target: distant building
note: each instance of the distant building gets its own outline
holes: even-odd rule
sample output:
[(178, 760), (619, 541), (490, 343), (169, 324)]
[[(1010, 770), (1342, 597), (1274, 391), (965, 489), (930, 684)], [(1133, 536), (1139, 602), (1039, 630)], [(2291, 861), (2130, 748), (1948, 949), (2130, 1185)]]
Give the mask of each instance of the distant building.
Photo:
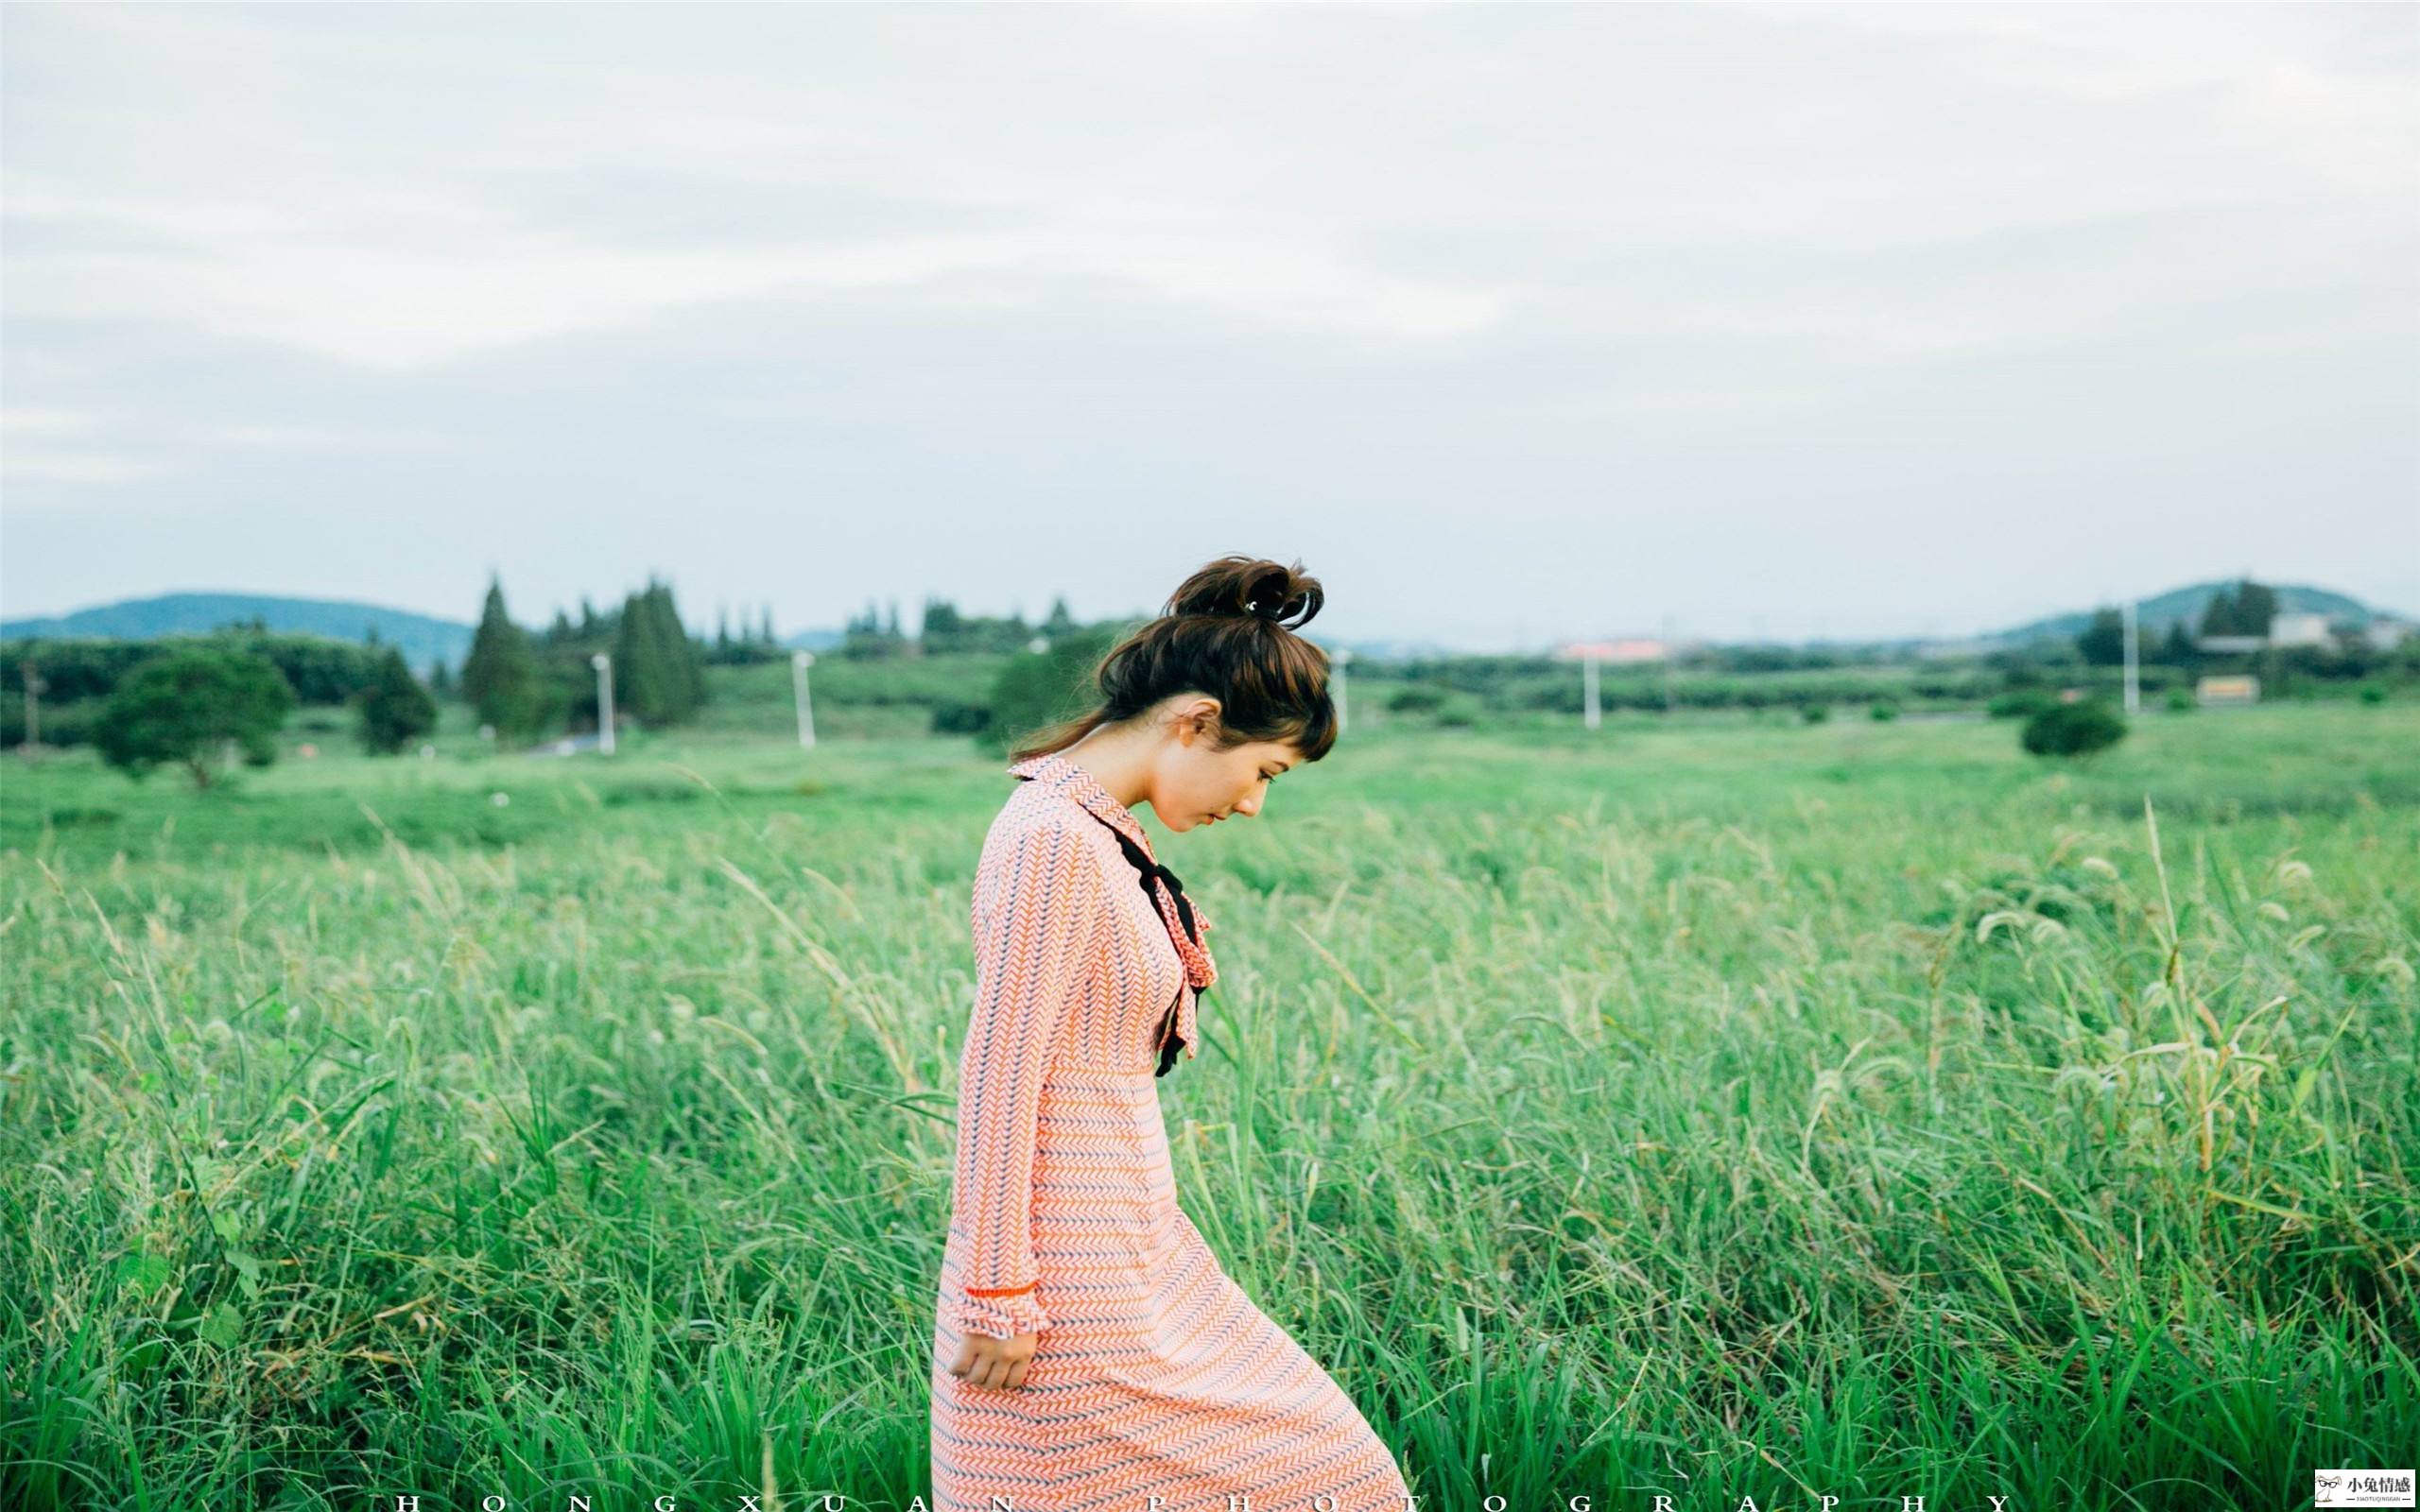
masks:
[(2253, 704), (2257, 702), (2259, 690), (2258, 678), (2250, 676), (2211, 676), (2199, 679), (2196, 689), (2197, 703), (2203, 707)]
[[(2195, 647), (2205, 654), (2221, 655), (2256, 653), (2273, 648), (2328, 647), (2337, 644), (2327, 615), (2312, 612), (2279, 612), (2273, 617), (2267, 636), (2238, 635), (2205, 635), (2195, 638)], [(2401, 642), (2410, 627), (2384, 616), (2373, 618), (2361, 633), (2370, 645), (2381, 649), (2392, 649)]]
[(1672, 653), (1668, 642), (1652, 639), (1623, 639), (1599, 642), (1568, 642), (1557, 646), (1552, 655), (1558, 660), (1574, 661), (1582, 660), (1592, 654), (1602, 663), (1615, 664), (1666, 661)]
[(2328, 645), (2333, 641), (2325, 614), (2304, 612), (2279, 612), (2273, 617), (2267, 642), (2273, 647)]

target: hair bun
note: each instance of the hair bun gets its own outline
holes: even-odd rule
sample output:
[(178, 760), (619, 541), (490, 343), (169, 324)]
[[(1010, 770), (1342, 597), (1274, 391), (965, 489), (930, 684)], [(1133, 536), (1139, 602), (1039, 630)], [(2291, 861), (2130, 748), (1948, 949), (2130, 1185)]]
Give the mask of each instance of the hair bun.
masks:
[(1324, 601), (1320, 581), (1303, 574), (1299, 560), (1290, 567), (1271, 560), (1235, 555), (1216, 559), (1188, 577), (1170, 597), (1163, 612), (1175, 615), (1220, 615), (1257, 618), (1287, 628), (1298, 628), (1316, 615)]

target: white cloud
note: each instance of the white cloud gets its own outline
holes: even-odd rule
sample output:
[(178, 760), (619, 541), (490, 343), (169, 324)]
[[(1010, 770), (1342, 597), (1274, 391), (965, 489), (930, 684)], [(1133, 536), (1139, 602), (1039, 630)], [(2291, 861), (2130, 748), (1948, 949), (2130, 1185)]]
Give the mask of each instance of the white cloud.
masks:
[[(93, 500), (280, 525), (242, 533), (303, 556), (331, 500), (378, 499), (411, 542), (462, 519), (528, 523), (531, 558), (567, 575), (564, 524), (596, 523), (597, 563), (653, 549), (669, 496), (743, 529), (684, 530), (684, 549), (762, 529), (770, 541), (711, 568), (736, 580), (847, 547), (906, 563), (931, 539), (979, 540), (1002, 509), (1116, 501), (1179, 530), (1312, 531), (1311, 514), (1375, 498), (1436, 532), (1484, 509), (1505, 539), (1496, 592), (1584, 606), (1607, 592), (1737, 596), (1716, 539), (1790, 539), (1784, 595), (1897, 549), (1895, 583), (1967, 575), (1946, 602), (2014, 568), (1991, 547), (1926, 558), (1897, 544), (1980, 493), (2019, 511), (2031, 478), (2100, 525), (2127, 499), (2190, 496), (2214, 533), (2267, 541), (2279, 479), (2321, 478), (2338, 541), (2411, 528), (2413, 445), (2380, 420), (2418, 392), (2410, 263), (2420, 250), (2420, 20), (2409, 7), (1776, 7), (12, 8), (5, 192), (8, 361), (10, 513), (70, 521)], [(1514, 580), (1586, 509), (1618, 536), (1634, 579)], [(1714, 524), (1658, 545), (1590, 501), (1651, 490)], [(1869, 513), (1793, 535), (1809, 498), (1871, 500)], [(379, 574), (459, 571), (410, 545), (363, 558)], [(1053, 571), (991, 557), (899, 574)], [(190, 562), (218, 548), (198, 537), (158, 546)]]

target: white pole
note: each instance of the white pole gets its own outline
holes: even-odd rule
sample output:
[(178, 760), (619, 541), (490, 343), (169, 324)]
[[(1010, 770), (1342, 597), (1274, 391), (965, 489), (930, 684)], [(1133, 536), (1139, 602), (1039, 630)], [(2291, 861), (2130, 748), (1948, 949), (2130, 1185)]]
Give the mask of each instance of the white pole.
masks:
[(596, 671), (598, 679), (599, 725), (599, 752), (610, 757), (615, 750), (615, 725), (610, 655), (596, 652), (592, 657), (592, 664)]
[(2123, 631), (2124, 709), (2127, 715), (2134, 716), (2139, 713), (2139, 672), (2137, 603), (2130, 599), (2123, 605)]
[(794, 693), (798, 713), (799, 743), (802, 748), (812, 749), (816, 744), (808, 679), (808, 669), (814, 662), (813, 653), (799, 649), (793, 653)]
[(1592, 731), (1600, 728), (1599, 676), (1596, 647), (1592, 644), (1583, 651), (1584, 727)]
[(1351, 659), (1350, 648), (1339, 647), (1330, 659), (1334, 673), (1332, 691), (1337, 713), (1338, 730), (1340, 734), (1348, 726), (1348, 704), (1346, 668)]

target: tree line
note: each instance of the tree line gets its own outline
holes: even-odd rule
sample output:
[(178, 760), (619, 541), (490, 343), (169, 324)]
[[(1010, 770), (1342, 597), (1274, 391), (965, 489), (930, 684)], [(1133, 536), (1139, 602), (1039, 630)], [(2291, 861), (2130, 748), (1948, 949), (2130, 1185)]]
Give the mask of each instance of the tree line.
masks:
[(1005, 617), (964, 614), (950, 598), (926, 596), (918, 633), (911, 638), (902, 630), (895, 601), (883, 612), (871, 601), (863, 612), (847, 619), (838, 655), (853, 660), (965, 654), (1011, 654), (1027, 649), (1037, 635), (1057, 641), (1080, 629), (1063, 596), (1054, 598), (1046, 617), (1037, 626), (1027, 623), (1020, 610)]
[(579, 622), (561, 610), (547, 630), (534, 635), (510, 620), (499, 580), (493, 578), (459, 677), (440, 662), (426, 684), (415, 676), (396, 646), (380, 644), (374, 627), (364, 644), (270, 632), (261, 619), (223, 626), (212, 635), (144, 642), (99, 641), (20, 642), (0, 658), (0, 687), (16, 696), (0, 704), (0, 733), (9, 744), (91, 745), (106, 763), (139, 778), (163, 765), (182, 768), (202, 787), (229, 756), (261, 766), (275, 760), (276, 735), (297, 704), (349, 705), (357, 714), (356, 734), (364, 749), (376, 756), (402, 753), (436, 731), (439, 697), (458, 694), (498, 742), (521, 744), (581, 719), (594, 728), (599, 713), (594, 655), (610, 654), (616, 714), (656, 728), (692, 720), (707, 699), (707, 662), (752, 662), (786, 655), (773, 637), (770, 612), (735, 637), (724, 621), (710, 650), (686, 631), (668, 584), (652, 578), (618, 609), (599, 614), (584, 598)]
[[(440, 691), (457, 692), (499, 740), (524, 741), (573, 723), (601, 729), (598, 679), (591, 659), (599, 652), (609, 655), (615, 713), (655, 729), (692, 720), (707, 700), (707, 650), (684, 628), (670, 586), (651, 576), (645, 588), (630, 595), (619, 609), (598, 614), (583, 600), (581, 620), (576, 624), (560, 611), (549, 631), (534, 636), (510, 619), (500, 580), (493, 578), (458, 682), (447, 679)], [(758, 631), (735, 643), (725, 627), (718, 634), (717, 661), (762, 660), (781, 652), (771, 637), (769, 610)]]

